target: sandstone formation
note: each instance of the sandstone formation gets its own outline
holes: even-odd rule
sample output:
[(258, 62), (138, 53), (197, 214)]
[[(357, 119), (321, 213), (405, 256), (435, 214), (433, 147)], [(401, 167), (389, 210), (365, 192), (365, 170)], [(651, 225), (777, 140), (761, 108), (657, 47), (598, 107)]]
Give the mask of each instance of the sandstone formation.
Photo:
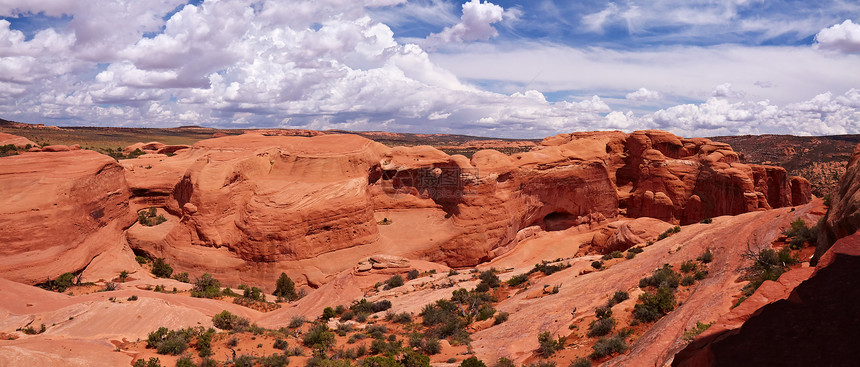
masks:
[[(776, 288), (776, 301), (756, 309), (754, 314), (734, 329), (720, 329), (702, 336), (675, 356), (672, 366), (795, 365), (813, 365), (848, 366), (856, 364), (855, 342), (860, 336), (860, 321), (856, 314), (856, 300), (860, 298), (858, 283), (860, 276), (860, 234), (855, 233), (838, 241), (830, 248), (814, 270), (814, 274), (801, 282), (789, 276), (787, 282), (796, 284), (785, 288), (774, 287), (764, 283), (754, 296), (769, 292), (766, 288)], [(795, 271), (780, 276), (780, 283), (784, 283), (783, 278)]]
[(128, 209), (129, 194), (123, 168), (112, 159), (94, 151), (76, 150), (52, 152), (30, 153), (0, 158), (0, 183), (3, 193), (0, 197), (0, 237), (4, 241), (0, 251), (0, 277), (30, 284), (39, 283), (67, 272), (76, 272), (86, 267), (94, 257), (120, 242), (122, 231), (137, 219)]
[(0, 146), (7, 145), (13, 145), (19, 148), (25, 148), (28, 144), (32, 147), (39, 146), (33, 142), (26, 138), (18, 136), (5, 133), (0, 133)]
[[(270, 287), (279, 273), (285, 270), (301, 284), (320, 285), (361, 258), (378, 253), (439, 262), (452, 266), (471, 266), (491, 260), (513, 248), (529, 227), (544, 233), (585, 225), (589, 228), (618, 219), (648, 217), (675, 224), (691, 224), (706, 218), (805, 203), (804, 180), (797, 177), (793, 185), (782, 168), (741, 164), (730, 146), (705, 139), (683, 139), (663, 131), (640, 131), (629, 134), (618, 132), (573, 133), (550, 137), (530, 151), (509, 156), (494, 150), (477, 151), (470, 159), (460, 155), (450, 156), (430, 146), (389, 148), (353, 134), (327, 134), (313, 137), (271, 136), (255, 133), (204, 140), (185, 150), (155, 142), (127, 146), (126, 153), (139, 149), (147, 153), (136, 159), (111, 164), (112, 170), (79, 173), (84, 176), (124, 172), (124, 179), (113, 180), (110, 191), (91, 184), (92, 198), (110, 196), (105, 211), (122, 210), (123, 221), (104, 222), (120, 230), (128, 227), (137, 210), (155, 206), (168, 221), (150, 228), (135, 223), (124, 237), (132, 250), (154, 257), (164, 257), (180, 271), (213, 273), (231, 284), (252, 283)], [(588, 251), (607, 252), (643, 243), (664, 225), (651, 226), (647, 231), (631, 228), (632, 221), (595, 238)], [(25, 244), (10, 245), (10, 253), (20, 254)], [(92, 229), (77, 227), (81, 236), (92, 236)], [(26, 180), (25, 175), (16, 175), (8, 180)], [(50, 155), (31, 155), (38, 162)], [(20, 197), (38, 193), (24, 190)], [(49, 221), (31, 221), (49, 227)]]
[(830, 194), (830, 206), (821, 224), (815, 256), (813, 262), (817, 261), (838, 239), (855, 233), (860, 227), (860, 144), (855, 149), (837, 189)]

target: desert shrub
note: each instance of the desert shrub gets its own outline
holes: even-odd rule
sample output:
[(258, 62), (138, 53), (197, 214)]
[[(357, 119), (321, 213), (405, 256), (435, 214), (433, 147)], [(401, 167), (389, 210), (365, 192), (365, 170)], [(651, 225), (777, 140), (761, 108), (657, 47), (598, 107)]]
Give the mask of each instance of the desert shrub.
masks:
[(680, 285), (687, 286), (693, 285), (695, 283), (695, 279), (694, 276), (690, 275), (686, 275), (688, 276), (683, 277), (680, 283)]
[(551, 357), (557, 351), (563, 349), (565, 340), (565, 338), (560, 335), (557, 339), (553, 339), (550, 332), (544, 332), (538, 335), (539, 351), (543, 357)]
[(645, 293), (639, 296), (640, 303), (634, 305), (633, 317), (642, 322), (650, 322), (655, 321), (674, 309), (676, 304), (674, 293), (670, 288), (664, 287), (659, 287), (656, 293)]
[(612, 311), (611, 306), (607, 305), (608, 306), (601, 306), (596, 308), (595, 310), (595, 314), (598, 319), (603, 319), (610, 318), (612, 315)]
[(187, 272), (182, 272), (184, 273), (175, 274), (171, 277), (174, 279), (181, 282), (186, 283), (191, 283), (189, 275)]
[(460, 367), (486, 367), (486, 365), (480, 360), (476, 357), (473, 356), (466, 359), (461, 362)]
[(337, 315), (335, 311), (332, 307), (325, 307), (321, 316), (320, 317), (323, 321), (327, 321), (332, 318), (336, 317)]
[(592, 367), (592, 363), (589, 359), (580, 357), (574, 360), (570, 363), (569, 367)]
[(480, 273), (481, 274), (477, 277), (481, 280), (480, 284), (484, 284), (490, 288), (494, 288), (499, 287), (501, 283), (499, 277), (494, 273), (496, 273), (495, 269), (491, 269)]
[(158, 215), (156, 208), (152, 207), (148, 209), (138, 211), (138, 220), (142, 225), (147, 226), (154, 226), (162, 223), (166, 221), (166, 218), (162, 215)]
[(134, 301), (138, 300), (138, 296), (137, 295), (133, 295), (129, 297), (126, 299), (129, 301)]
[(216, 298), (221, 297), (220, 282), (211, 275), (205, 272), (200, 278), (196, 279), (191, 292), (191, 297), (204, 298)]
[(159, 354), (181, 355), (188, 347), (188, 344), (191, 338), (196, 335), (199, 335), (199, 331), (190, 328), (188, 329), (173, 331), (161, 326), (160, 328), (148, 334), (147, 342), (147, 346), (156, 349)]
[(233, 314), (225, 310), (218, 314), (212, 317), (213, 325), (216, 327), (223, 330), (243, 330), (249, 326), (249, 320), (245, 318)]
[(404, 281), (402, 277), (399, 275), (395, 275), (386, 280), (384, 289), (390, 289), (398, 287), (404, 285)]
[(276, 339), (273, 344), (273, 348), (282, 350), (286, 351), (287, 350), (289, 346), (287, 341), (282, 339)]
[(441, 345), (438, 338), (433, 337), (427, 337), (424, 341), (420, 349), (425, 353), (429, 355), (433, 355), (437, 354), (441, 352)]
[(515, 363), (511, 360), (508, 358), (504, 357), (500, 357), (497, 361), (493, 367), (516, 367)]
[(638, 247), (631, 247), (633, 248), (629, 248), (627, 251), (631, 253), (636, 253), (636, 254), (644, 252), (644, 251), (642, 248)]
[(162, 366), (159, 359), (155, 357), (151, 357), (148, 361), (144, 361), (143, 359), (139, 359), (134, 362), (133, 367), (162, 367)]
[(263, 356), (258, 359), (259, 364), (265, 367), (283, 367), (288, 366), (289, 362), (289, 358), (283, 354), (273, 354), (270, 356)]
[(688, 273), (693, 272), (697, 270), (697, 263), (693, 261), (690, 260), (683, 262), (680, 268), (681, 272), (684, 273)]
[(705, 252), (696, 259), (698, 260), (705, 264), (710, 263), (713, 259), (713, 255), (709, 248), (706, 248)]
[(74, 274), (70, 273), (64, 273), (58, 277), (53, 281), (49, 279), (44, 283), (40, 284), (39, 286), (45, 289), (62, 293), (75, 284), (75, 278)]
[(620, 251), (614, 251), (609, 254), (611, 257), (612, 258), (621, 258), (624, 256), (622, 252)]
[(570, 267), (570, 264), (565, 263), (563, 264), (551, 264), (543, 260), (541, 263), (535, 265), (533, 269), (529, 273), (541, 272), (546, 275), (550, 275), (554, 273), (565, 269)]
[(141, 265), (147, 264), (146, 263), (150, 260), (143, 256), (137, 255), (135, 257), (136, 262), (137, 262)]
[(303, 336), (302, 342), (306, 347), (319, 348), (326, 350), (334, 345), (335, 338), (335, 334), (329, 330), (329, 329), (325, 324), (317, 323)]
[(113, 291), (117, 290), (118, 286), (117, 283), (111, 281), (111, 282), (106, 282), (102, 290), (103, 291)]
[(236, 337), (231, 337), (226, 343), (227, 346), (231, 347), (235, 347), (238, 345), (239, 339)]
[(498, 325), (508, 320), (509, 314), (509, 313), (503, 311), (499, 311), (495, 316), (494, 321), (494, 325)]
[(340, 317), (340, 321), (347, 321), (352, 320), (355, 315), (353, 311), (349, 310), (351, 311), (345, 311)]
[(211, 349), (211, 342), (213, 337), (215, 333), (214, 329), (210, 328), (199, 336), (197, 341), (197, 345), (198, 355), (205, 358), (211, 356), (213, 353)]
[(527, 282), (529, 280), (528, 278), (528, 274), (523, 273), (525, 274), (519, 274), (512, 277), (507, 281), (507, 284), (512, 287), (516, 287)]
[(603, 263), (600, 261), (593, 261), (591, 264), (591, 266), (595, 269), (600, 269), (603, 267)]
[(696, 281), (701, 280), (705, 278), (708, 273), (707, 271), (700, 270), (695, 273), (694, 276), (693, 276)]
[(383, 339), (375, 339), (371, 342), (369, 350), (371, 354), (381, 354), (394, 353), (399, 347), (398, 343), (391, 343), (387, 342)]
[(492, 318), (496, 311), (495, 309), (488, 304), (486, 304), (479, 308), (476, 318), (477, 321), (481, 321), (486, 320)]
[(383, 356), (370, 356), (372, 357), (367, 357), (362, 360), (361, 367), (402, 367), (393, 357)]
[(619, 333), (610, 338), (604, 337), (599, 338), (597, 342), (593, 346), (593, 351), (590, 356), (594, 359), (601, 358), (616, 353), (625, 353), (628, 347), (624, 335)]
[(602, 336), (609, 334), (615, 326), (615, 319), (611, 317), (606, 318), (601, 318), (592, 322), (589, 327), (588, 333), (587, 334), (589, 337)]
[(282, 272), (278, 279), (276, 283), (276, 289), (273, 294), (274, 296), (291, 301), (298, 299), (298, 295), (295, 289), (295, 284), (289, 276)]
[(157, 277), (164, 278), (169, 278), (173, 272), (173, 270), (171, 266), (165, 262), (163, 258), (158, 258), (154, 260), (152, 269), (151, 273)]
[(391, 302), (387, 300), (381, 300), (372, 304), (372, 312), (379, 312), (387, 310), (391, 308), (392, 306)]
[(196, 365), (193, 361), (191, 357), (186, 355), (187, 356), (180, 357), (177, 361), (176, 363), (176, 367), (196, 367)]
[(430, 367), (430, 360), (428, 356), (417, 353), (413, 351), (406, 351), (401, 357), (399, 361), (403, 367)]
[(671, 269), (671, 267), (667, 264), (662, 268), (653, 272), (651, 277), (642, 278), (639, 283), (639, 288), (644, 288), (650, 286), (659, 288), (662, 287), (677, 288), (680, 282), (680, 275)]
[(629, 260), (629, 259), (633, 259), (636, 255), (636, 253), (632, 252), (627, 252), (627, 255), (626, 253), (625, 258)]
[(704, 323), (697, 321), (696, 326), (684, 332), (683, 340), (688, 341), (688, 342), (693, 340), (700, 334), (709, 328), (713, 323)]
[(403, 313), (395, 314), (392, 319), (391, 321), (397, 323), (402, 323), (407, 324), (412, 322), (412, 318), (410, 314), (405, 312)]
[(369, 325), (369, 326), (365, 328), (365, 332), (371, 337), (375, 339), (382, 339), (384, 338), (384, 334), (388, 331), (387, 327), (383, 325)]
[(711, 224), (713, 221), (713, 219), (709, 217), (708, 218), (704, 218), (700, 223), (707, 224)]
[(188, 343), (187, 339), (177, 333), (178, 334), (172, 334), (159, 343), (157, 347), (157, 353), (162, 354), (179, 355), (183, 353), (188, 347)]
[(407, 274), (407, 279), (412, 280), (417, 279), (420, 274), (418, 270), (416, 269), (411, 269)]
[(616, 291), (610, 299), (607, 306), (611, 307), (628, 299), (629, 299), (629, 293), (625, 291)]
[(294, 329), (303, 326), (306, 321), (304, 317), (302, 316), (296, 316), (292, 317), (289, 324), (288, 323), (288, 327)]
[(527, 367), (557, 367), (557, 363), (553, 361), (544, 360), (540, 360), (538, 361), (524, 366)]
[(255, 361), (254, 357), (247, 355), (243, 355), (236, 357), (233, 362), (233, 366), (238, 367), (253, 367), (255, 363)]

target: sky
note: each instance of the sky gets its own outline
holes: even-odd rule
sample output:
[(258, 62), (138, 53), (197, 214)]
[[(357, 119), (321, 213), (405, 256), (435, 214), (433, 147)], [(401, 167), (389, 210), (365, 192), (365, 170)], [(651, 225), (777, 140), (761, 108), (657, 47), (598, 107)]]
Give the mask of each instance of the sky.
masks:
[(386, 0), (109, 0), (87, 1), (49, 0), (0, 0), (0, 119), (63, 126), (114, 126), (169, 127), (195, 125), (224, 128), (293, 128), (462, 134), (514, 138), (538, 138), (573, 131), (663, 129), (686, 137), (753, 134), (827, 135), (860, 133), (860, 5), (859, 1), (677, 0), (628, 1)]

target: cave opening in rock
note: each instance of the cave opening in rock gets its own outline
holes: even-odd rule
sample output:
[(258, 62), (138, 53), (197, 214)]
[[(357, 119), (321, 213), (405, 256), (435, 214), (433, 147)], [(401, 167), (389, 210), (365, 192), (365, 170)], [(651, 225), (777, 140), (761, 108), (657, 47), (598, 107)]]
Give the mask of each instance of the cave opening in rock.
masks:
[(542, 219), (544, 231), (560, 231), (565, 230), (577, 224), (576, 222), (577, 218), (572, 214), (565, 212), (561, 211), (557, 211), (548, 214)]

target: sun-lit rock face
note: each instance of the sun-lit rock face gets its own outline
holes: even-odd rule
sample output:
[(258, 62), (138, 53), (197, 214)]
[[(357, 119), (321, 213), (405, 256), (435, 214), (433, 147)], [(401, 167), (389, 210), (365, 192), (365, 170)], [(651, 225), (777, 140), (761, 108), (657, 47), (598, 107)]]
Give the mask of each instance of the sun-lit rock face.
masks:
[(87, 266), (93, 258), (120, 242), (122, 231), (136, 221), (128, 206), (129, 192), (122, 167), (111, 158), (93, 151), (74, 150), (66, 151), (29, 153), (0, 158), (0, 242), (0, 277), (27, 283), (39, 283), (67, 272), (75, 272)]
[(833, 244), (839, 239), (855, 233), (860, 227), (860, 196), (858, 192), (860, 188), (860, 144), (855, 149), (837, 189), (830, 194), (830, 205), (821, 225), (814, 261), (818, 261)]
[[(494, 150), (477, 151), (470, 159), (460, 155), (450, 156), (430, 146), (388, 147), (352, 134), (329, 134), (311, 137), (271, 136), (255, 133), (204, 140), (191, 147), (164, 154), (148, 154), (118, 163), (92, 152), (28, 153), (21, 157), (37, 167), (49, 167), (54, 157), (77, 155), (89, 157), (78, 165), (74, 158), (54, 175), (74, 169), (76, 180), (94, 180), (100, 183), (86, 186), (87, 198), (103, 198), (104, 210), (113, 213), (104, 224), (127, 230), (124, 237), (131, 249), (157, 257), (164, 257), (180, 271), (215, 274), (229, 283), (244, 282), (267, 285), (284, 270), (304, 284), (317, 286), (362, 258), (378, 253), (441, 262), (451, 266), (472, 266), (504, 254), (516, 244), (520, 230), (558, 231), (577, 226), (593, 227), (620, 217), (649, 217), (675, 224), (692, 224), (708, 217), (749, 212), (805, 202), (802, 179), (790, 180), (782, 168), (741, 164), (730, 146), (705, 139), (683, 139), (662, 131), (640, 131), (629, 134), (617, 131), (564, 134), (547, 138), (532, 150), (509, 156)], [(663, 225), (644, 228), (633, 222), (614, 229), (592, 243), (589, 252), (620, 250), (639, 243)], [(137, 210), (156, 206), (167, 222), (154, 226), (131, 225)], [(39, 195), (37, 190), (25, 187), (26, 173), (3, 177), (21, 188), (18, 197)], [(95, 211), (85, 199), (68, 200), (75, 213)], [(168, 146), (155, 142), (130, 146), (127, 150), (160, 151)], [(86, 237), (98, 231), (98, 227), (79, 225), (67, 231)], [(22, 254), (31, 243), (21, 239), (9, 246), (11, 254)], [(86, 168), (89, 161), (101, 161), (107, 169)], [(33, 223), (51, 227), (51, 222), (30, 218)]]

